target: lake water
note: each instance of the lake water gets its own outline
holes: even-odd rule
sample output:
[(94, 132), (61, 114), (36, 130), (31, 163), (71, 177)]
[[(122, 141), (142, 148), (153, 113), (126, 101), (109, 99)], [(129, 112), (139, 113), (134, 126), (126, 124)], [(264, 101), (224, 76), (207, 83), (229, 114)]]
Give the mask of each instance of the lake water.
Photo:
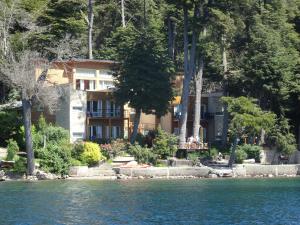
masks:
[(0, 182), (0, 224), (6, 225), (11, 224), (36, 224), (40, 225), (53, 224), (136, 224), (140, 225), (147, 224), (180, 224), (184, 225), (201, 224), (211, 225), (216, 224), (280, 224), (284, 225), (291, 224), (300, 224), (300, 179), (227, 179), (211, 180), (207, 179), (181, 180), (152, 180), (118, 181), (93, 181), (89, 180), (77, 181), (12, 182)]

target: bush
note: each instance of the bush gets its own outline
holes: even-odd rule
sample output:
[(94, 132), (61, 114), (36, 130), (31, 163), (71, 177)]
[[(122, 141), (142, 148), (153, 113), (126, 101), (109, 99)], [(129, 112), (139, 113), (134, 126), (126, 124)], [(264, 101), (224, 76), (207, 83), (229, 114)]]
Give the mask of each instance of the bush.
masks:
[(105, 157), (101, 154), (100, 150), (100, 146), (98, 144), (90, 142), (85, 142), (84, 145), (84, 150), (80, 157), (82, 162), (85, 163), (86, 163), (90, 166), (97, 164), (100, 160), (105, 160)]
[(247, 158), (250, 159), (255, 159), (255, 162), (260, 162), (260, 155), (262, 148), (260, 146), (256, 145), (244, 144), (245, 145), (241, 145), (237, 147), (238, 150), (242, 150), (247, 154)]
[(168, 159), (166, 158), (170, 156), (174, 156), (174, 155), (177, 150), (177, 138), (175, 135), (171, 134), (169, 134), (163, 130), (159, 127), (157, 131), (157, 134), (154, 140), (153, 145), (153, 152), (158, 155), (161, 159)]
[(7, 155), (6, 160), (13, 160), (16, 154), (19, 150), (19, 149), (18, 145), (16, 141), (12, 139), (9, 139), (7, 147)]
[(65, 141), (58, 144), (54, 142), (51, 142), (47, 144), (46, 148), (42, 148), (38, 150), (38, 154), (40, 161), (40, 166), (44, 171), (63, 175), (68, 174), (70, 165), (71, 165), (71, 145), (67, 142), (69, 141)]
[(112, 140), (111, 144), (104, 144), (100, 145), (101, 149), (101, 151), (106, 158), (109, 159), (115, 158), (117, 156), (124, 155), (128, 148), (128, 144), (122, 139), (115, 139), (117, 140)]
[(14, 172), (15, 172), (23, 174), (26, 173), (27, 167), (27, 162), (26, 158), (17, 156), (15, 157)]
[(76, 159), (72, 158), (70, 162), (70, 165), (73, 166), (82, 166), (87, 165), (85, 164), (80, 161)]
[(157, 160), (157, 155), (151, 151), (151, 149), (144, 147), (143, 147), (136, 143), (137, 144), (131, 145), (129, 146), (128, 153), (132, 155), (138, 163), (149, 163), (156, 164)]
[(219, 152), (219, 150), (217, 148), (213, 147), (210, 149), (210, 156), (213, 158), (217, 157)]
[(245, 151), (241, 149), (237, 149), (235, 155), (235, 162), (238, 163), (243, 163), (243, 160), (247, 159), (247, 153)]
[(286, 155), (290, 155), (294, 152), (295, 152), (297, 148), (296, 145), (296, 141), (294, 135), (292, 133), (289, 133), (285, 134), (278, 134), (276, 141), (276, 144), (278, 151)]
[(191, 160), (194, 166), (195, 165), (196, 165), (199, 160), (200, 156), (201, 155), (197, 152), (191, 152), (193, 153), (189, 153), (187, 157), (189, 161), (190, 160)]
[(71, 157), (77, 160), (80, 160), (80, 158), (82, 154), (84, 151), (84, 144), (82, 142), (78, 142), (74, 144), (72, 150), (71, 155), (73, 156)]

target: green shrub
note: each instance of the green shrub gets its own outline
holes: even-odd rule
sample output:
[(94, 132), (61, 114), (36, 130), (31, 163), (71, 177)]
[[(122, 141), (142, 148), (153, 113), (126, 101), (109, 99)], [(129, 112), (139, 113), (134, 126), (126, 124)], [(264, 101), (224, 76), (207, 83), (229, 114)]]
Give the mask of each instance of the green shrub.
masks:
[(22, 173), (26, 173), (27, 167), (27, 163), (26, 158), (17, 156), (15, 156), (15, 160), (14, 169), (13, 167), (14, 172), (24, 174)]
[(71, 151), (72, 158), (73, 158), (80, 161), (80, 158), (82, 154), (84, 151), (84, 146), (83, 142), (78, 142), (74, 144), (72, 149), (72, 153)]
[(84, 145), (84, 150), (82, 154), (81, 155), (81, 160), (83, 163), (87, 163), (90, 166), (97, 164), (101, 160), (105, 160), (105, 157), (101, 154), (100, 150), (100, 146), (98, 144), (90, 142), (85, 142)]
[(194, 166), (195, 165), (196, 165), (199, 160), (200, 154), (197, 152), (191, 152), (193, 153), (189, 153), (187, 157), (189, 161), (190, 160), (191, 160)]
[(46, 148), (42, 148), (38, 150), (38, 155), (40, 159), (40, 167), (45, 171), (58, 174), (65, 175), (63, 174), (68, 174), (70, 165), (71, 165), (71, 150), (72, 146), (66, 141), (58, 144), (54, 142), (51, 142), (47, 144)]
[(16, 154), (19, 150), (19, 149), (18, 145), (16, 141), (12, 139), (9, 139), (7, 147), (7, 155), (6, 160), (13, 160)]
[(237, 149), (235, 155), (235, 162), (238, 163), (243, 163), (243, 160), (247, 159), (247, 153), (245, 151), (241, 149)]
[(297, 148), (296, 145), (296, 141), (294, 135), (292, 133), (289, 133), (285, 134), (278, 134), (276, 140), (276, 144), (278, 151), (286, 155), (290, 155), (294, 152), (295, 152)]
[(134, 156), (135, 160), (139, 163), (149, 163), (156, 164), (157, 159), (157, 155), (151, 151), (151, 149), (144, 147), (143, 147), (136, 143), (137, 144), (131, 145), (129, 146), (128, 153), (133, 156)]
[(73, 166), (82, 166), (87, 165), (85, 164), (80, 161), (76, 159), (72, 158), (70, 162), (70, 165)]
[(244, 144), (245, 145), (241, 145), (237, 147), (238, 150), (242, 150), (247, 154), (247, 158), (250, 159), (255, 159), (255, 162), (260, 162), (260, 153), (262, 149), (260, 146), (256, 145)]
[(217, 156), (218, 156), (219, 150), (217, 148), (213, 147), (210, 149), (210, 155), (213, 159), (214, 158)]
[(112, 140), (110, 144), (102, 144), (100, 145), (102, 154), (108, 159), (111, 159), (116, 157), (117, 156), (124, 155), (128, 148), (128, 143), (122, 139), (114, 139), (116, 140)]
[(172, 156), (170, 157), (174, 156), (174, 155), (177, 150), (177, 141), (178, 141), (176, 136), (172, 134), (170, 134), (166, 132), (159, 127), (157, 131), (157, 134), (154, 140), (153, 145), (153, 152), (158, 155), (161, 159), (167, 159), (167, 157)]

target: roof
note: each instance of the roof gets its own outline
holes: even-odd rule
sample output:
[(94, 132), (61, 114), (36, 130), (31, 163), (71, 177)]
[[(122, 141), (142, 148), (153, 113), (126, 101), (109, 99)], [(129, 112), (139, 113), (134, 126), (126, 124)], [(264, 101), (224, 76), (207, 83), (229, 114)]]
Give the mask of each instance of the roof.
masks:
[(109, 64), (115, 64), (119, 62), (112, 60), (106, 60), (90, 59), (85, 59), (75, 58), (71, 58), (73, 59), (65, 60), (60, 60), (54, 61), (58, 63), (61, 62), (74, 62), (74, 63), (78, 62), (83, 63), (81, 62), (94, 63)]

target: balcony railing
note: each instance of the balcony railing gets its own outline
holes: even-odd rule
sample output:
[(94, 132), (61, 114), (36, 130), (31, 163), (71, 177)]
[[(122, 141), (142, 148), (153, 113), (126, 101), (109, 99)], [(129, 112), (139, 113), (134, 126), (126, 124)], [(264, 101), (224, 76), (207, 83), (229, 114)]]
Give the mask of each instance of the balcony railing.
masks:
[[(208, 120), (213, 119), (216, 113), (201, 112), (201, 120)], [(174, 117), (176, 120), (180, 120), (181, 115), (178, 111), (177, 113), (174, 113)], [(190, 114), (188, 117), (189, 120), (193, 120), (194, 118), (194, 114)]]
[(124, 116), (125, 116), (125, 111), (123, 115), (122, 111), (119, 109), (114, 109), (116, 110), (110, 109), (112, 110), (100, 110), (87, 112), (87, 117), (94, 118), (120, 118)]

